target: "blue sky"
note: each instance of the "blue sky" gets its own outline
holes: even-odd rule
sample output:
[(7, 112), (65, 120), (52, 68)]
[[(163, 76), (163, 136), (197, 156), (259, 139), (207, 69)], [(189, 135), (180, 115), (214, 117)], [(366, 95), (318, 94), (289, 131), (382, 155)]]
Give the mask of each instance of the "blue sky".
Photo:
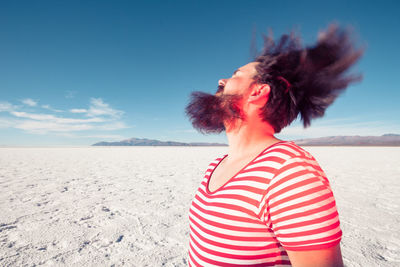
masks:
[(298, 29), (306, 45), (315, 42), (317, 33), (334, 21), (344, 26), (350, 25), (354, 28), (359, 45), (366, 46), (365, 54), (352, 71), (363, 73), (363, 81), (348, 88), (326, 112), (326, 116), (313, 122), (305, 131), (298, 120), (276, 136), (284, 140), (335, 135), (381, 135), (387, 133), (400, 133), (400, 96), (398, 81), (400, 73), (400, 57), (398, 52), (400, 20), (400, 4), (396, 1), (275, 1), (220, 1), (0, 1), (0, 145), (13, 146), (89, 145), (96, 142), (121, 140), (132, 137), (191, 142), (226, 142), (226, 135), (201, 135), (193, 129), (184, 112), (190, 93), (195, 90), (216, 92), (218, 79), (229, 77), (235, 69), (251, 61), (250, 48), (252, 32), (256, 26), (258, 49), (262, 43), (262, 35), (270, 27), (276, 36)]

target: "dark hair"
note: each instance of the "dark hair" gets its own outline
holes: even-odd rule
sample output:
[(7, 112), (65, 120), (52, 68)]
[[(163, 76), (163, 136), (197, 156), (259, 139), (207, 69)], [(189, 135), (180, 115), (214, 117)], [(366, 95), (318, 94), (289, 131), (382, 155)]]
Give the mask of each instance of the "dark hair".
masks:
[(264, 37), (264, 48), (261, 54), (254, 59), (261, 64), (256, 65), (257, 74), (254, 79), (259, 83), (268, 83), (271, 89), (267, 104), (260, 109), (260, 116), (274, 127), (275, 133), (279, 132), (297, 118), (299, 114), (305, 128), (310, 126), (312, 119), (323, 116), (327, 108), (350, 83), (361, 80), (361, 75), (345, 75), (346, 71), (361, 57), (363, 49), (355, 49), (350, 39), (350, 34), (349, 30), (340, 29), (336, 24), (331, 24), (326, 31), (320, 33), (316, 45), (309, 47), (302, 47), (299, 37), (293, 33), (282, 36), (276, 45), (270, 34)]

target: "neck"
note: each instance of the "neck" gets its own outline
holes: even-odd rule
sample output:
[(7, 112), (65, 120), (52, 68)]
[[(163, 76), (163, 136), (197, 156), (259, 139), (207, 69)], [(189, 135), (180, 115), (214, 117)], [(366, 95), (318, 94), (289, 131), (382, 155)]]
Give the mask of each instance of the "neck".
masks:
[(264, 149), (273, 144), (282, 140), (280, 140), (274, 137), (274, 131), (272, 127), (268, 123), (259, 120), (250, 122), (240, 121), (234, 129), (227, 128), (226, 134), (228, 139), (229, 146), (228, 151), (228, 157), (232, 160), (255, 156), (263, 151)]

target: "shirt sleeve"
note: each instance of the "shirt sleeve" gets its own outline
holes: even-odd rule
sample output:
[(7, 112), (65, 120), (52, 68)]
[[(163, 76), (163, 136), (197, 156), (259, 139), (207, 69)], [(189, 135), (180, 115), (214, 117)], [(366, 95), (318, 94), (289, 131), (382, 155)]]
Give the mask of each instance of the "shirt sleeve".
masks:
[(282, 166), (271, 180), (267, 191), (264, 197), (263, 216), (264, 221), (274, 232), (278, 240), (286, 250), (298, 251), (324, 249), (335, 245), (340, 242), (342, 235), (335, 199), (328, 180), (320, 167), (314, 158), (302, 156), (288, 159)]

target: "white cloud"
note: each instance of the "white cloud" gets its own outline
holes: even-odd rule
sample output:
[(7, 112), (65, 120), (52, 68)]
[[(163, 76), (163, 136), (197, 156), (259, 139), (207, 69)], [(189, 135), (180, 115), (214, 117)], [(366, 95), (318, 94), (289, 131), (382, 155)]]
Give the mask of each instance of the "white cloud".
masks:
[(23, 112), (16, 111), (12, 111), (9, 113), (17, 117), (24, 118), (28, 118), (36, 120), (52, 120), (56, 118), (54, 115), (46, 114), (34, 114)]
[(69, 111), (72, 113), (87, 113), (87, 110), (85, 109), (70, 109)]
[(91, 117), (100, 116), (108, 116), (116, 118), (119, 118), (124, 112), (114, 109), (109, 106), (109, 104), (102, 102), (104, 101), (100, 98), (91, 98), (90, 101), (91, 104), (89, 109), (87, 113), (87, 115)]
[(11, 127), (15, 126), (16, 122), (15, 120), (7, 118), (0, 118), (0, 129), (3, 128), (13, 128)]
[(0, 112), (9, 112), (17, 108), (16, 107), (16, 106), (13, 105), (8, 102), (0, 102)]
[(51, 121), (57, 123), (67, 124), (80, 123), (84, 123), (103, 122), (107, 120), (100, 118), (81, 119), (67, 118), (57, 117), (53, 115), (49, 114), (35, 114), (23, 112), (16, 112), (14, 111), (9, 113), (17, 117), (33, 119), (33, 120), (46, 121)]
[(45, 134), (51, 132), (62, 132), (79, 131), (90, 130), (94, 129), (94, 125), (84, 124), (62, 124), (54, 122), (39, 121), (29, 120), (25, 120), (27, 121), (22, 121), (18, 123), (14, 126), (14, 128), (21, 129), (32, 133), (41, 134)]
[(53, 108), (49, 105), (41, 105), (42, 108), (50, 110), (56, 112), (62, 112), (62, 110), (55, 109)]
[(37, 106), (37, 101), (35, 101), (29, 98), (27, 98), (20, 101), (24, 104), (32, 107)]
[[(9, 118), (0, 117), (0, 128), (14, 128), (19, 129), (36, 134), (45, 134), (50, 133), (67, 136), (73, 132), (96, 131), (96, 135), (85, 135), (88, 136), (114, 136), (108, 134), (104, 135), (100, 132), (105, 131), (111, 131), (123, 129), (128, 127), (124, 122), (120, 121), (120, 117), (124, 112), (112, 108), (100, 98), (90, 98), (90, 109), (70, 109), (70, 112), (79, 115), (86, 115), (80, 118), (62, 117), (47, 113), (30, 112), (26, 112), (15, 106), (7, 102), (0, 102), (0, 111), (7, 112), (13, 117)], [(57, 111), (48, 105), (43, 105), (40, 107), (50, 110)], [(25, 100), (26, 104), (29, 102)]]

